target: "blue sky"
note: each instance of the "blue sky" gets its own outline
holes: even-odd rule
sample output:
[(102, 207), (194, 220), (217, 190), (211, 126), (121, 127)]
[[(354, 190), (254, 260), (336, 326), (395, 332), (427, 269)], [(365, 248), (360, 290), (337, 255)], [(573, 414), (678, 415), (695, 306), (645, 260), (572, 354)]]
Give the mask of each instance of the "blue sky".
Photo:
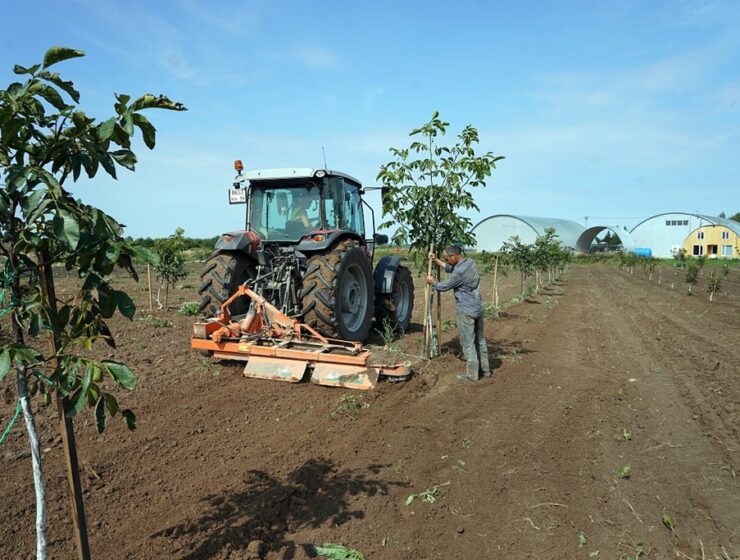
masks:
[[(0, 42), (0, 84), (4, 87), (13, 80), (12, 65), (38, 63), (47, 47), (58, 44), (86, 51), (86, 57), (60, 64), (56, 69), (80, 89), (82, 108), (100, 120), (112, 115), (113, 93), (163, 93), (189, 107), (187, 113), (149, 112), (159, 133), (154, 152), (139, 143), (137, 172), (120, 171), (118, 182), (101, 178), (72, 186), (73, 193), (124, 222), (131, 236), (166, 236), (181, 226), (190, 237), (207, 237), (242, 226), (244, 207), (227, 205), (227, 189), (233, 177), (233, 160), (242, 159), (248, 168), (323, 167), (322, 145), (330, 168), (343, 170), (372, 187), (380, 165), (391, 160), (388, 148), (407, 146), (409, 130), (427, 121), (435, 109), (450, 123), (448, 142), (468, 123), (480, 129), (481, 149), (506, 157), (477, 198), (481, 214), (470, 214), (473, 221), (497, 213), (566, 218), (584, 223), (631, 224), (659, 212), (686, 211), (715, 215), (740, 211), (740, 1), (697, 1), (423, 2), (334, 2), (200, 1), (29, 0), (4, 6), (5, 26)], [(369, 199), (378, 208), (378, 196), (374, 192)]]

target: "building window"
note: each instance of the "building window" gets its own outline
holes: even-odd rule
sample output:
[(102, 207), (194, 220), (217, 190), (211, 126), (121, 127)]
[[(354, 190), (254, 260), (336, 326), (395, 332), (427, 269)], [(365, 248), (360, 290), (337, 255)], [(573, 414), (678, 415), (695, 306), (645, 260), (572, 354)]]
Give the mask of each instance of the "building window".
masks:
[(671, 225), (671, 221), (670, 220), (666, 220), (666, 226), (670, 226)]
[(694, 245), (693, 248), (693, 253), (691, 253), (695, 256), (698, 256), (703, 255), (703, 246), (701, 245)]
[(723, 231), (721, 235), (721, 237), (724, 241), (724, 239), (729, 239), (730, 237), (730, 236), (729, 232), (725, 231)]
[(732, 245), (723, 245), (722, 247), (722, 251), (721, 256), (726, 257), (732, 257), (733, 255), (733, 249)]
[(688, 226), (689, 225), (689, 221), (687, 220), (683, 220), (682, 225)]
[(697, 239), (704, 239), (704, 233), (705, 232), (701, 231), (697, 233)]

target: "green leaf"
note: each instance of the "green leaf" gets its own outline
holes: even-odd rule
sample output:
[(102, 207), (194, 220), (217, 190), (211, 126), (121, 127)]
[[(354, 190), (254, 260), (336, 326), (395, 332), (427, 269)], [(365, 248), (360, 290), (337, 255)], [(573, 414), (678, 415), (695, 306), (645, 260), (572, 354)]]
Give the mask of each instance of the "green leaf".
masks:
[(43, 61), (43, 68), (47, 68), (59, 62), (73, 58), (82, 57), (86, 54), (82, 51), (63, 47), (52, 47), (46, 51)]
[(118, 413), (119, 409), (118, 401), (113, 394), (106, 393), (102, 396), (105, 400), (105, 405), (110, 416), (114, 416)]
[(92, 364), (88, 363), (85, 372), (85, 374), (82, 379), (80, 388), (73, 395), (68, 404), (67, 410), (64, 412), (68, 419), (78, 415), (84, 407), (87, 399), (87, 393), (89, 389), (93, 374), (93, 369)]
[(131, 299), (128, 294), (122, 291), (115, 291), (115, 296), (117, 305), (119, 310), (123, 315), (129, 319), (133, 319), (136, 309), (135, 305)]
[(166, 96), (162, 95), (156, 96), (152, 94), (145, 94), (134, 101), (131, 105), (131, 109), (134, 111), (139, 111), (143, 109), (156, 108), (179, 111), (184, 111), (188, 109), (181, 103), (172, 101)]
[(80, 230), (79, 225), (76, 219), (72, 214), (65, 210), (60, 210), (58, 216), (54, 217), (53, 224), (54, 232), (57, 237), (62, 240), (73, 250), (77, 247), (80, 237)]
[(135, 113), (133, 116), (133, 121), (136, 126), (138, 126), (142, 133), (143, 139), (145, 144), (149, 149), (153, 149), (155, 146), (156, 129), (142, 114)]
[(158, 265), (159, 259), (156, 254), (152, 251), (145, 247), (140, 246), (136, 246), (132, 248), (135, 251), (136, 257), (153, 266)]
[(65, 109), (67, 105), (64, 101), (61, 96), (54, 88), (50, 86), (45, 85), (39, 89), (37, 93), (48, 102), (57, 109), (61, 111)]
[(79, 92), (74, 87), (73, 82), (62, 80), (57, 73), (53, 73), (45, 71), (39, 74), (39, 77), (48, 81), (54, 84), (69, 95), (75, 103), (79, 103), (80, 97)]
[(0, 352), (0, 381), (10, 372), (12, 360), (9, 348), (3, 348), (2, 352)]
[(136, 418), (134, 413), (130, 409), (122, 410), (122, 415), (128, 429), (132, 431), (136, 430)]
[(113, 152), (109, 152), (110, 155), (117, 163), (131, 171), (135, 171), (135, 165), (137, 161), (135, 154), (129, 150), (118, 150)]
[(136, 384), (136, 378), (134, 374), (127, 365), (119, 362), (108, 360), (104, 360), (102, 364), (110, 374), (119, 386), (127, 390), (132, 390)]
[(101, 433), (105, 430), (106, 422), (105, 399), (106, 398), (102, 397), (98, 400), (95, 411), (96, 423), (98, 433)]
[(123, 115), (122, 121), (121, 125), (126, 135), (131, 136), (134, 132), (134, 128), (132, 115), (130, 111), (126, 111)]
[(15, 65), (13, 69), (14, 73), (19, 75), (26, 74), (34, 74), (40, 67), (39, 63), (28, 68), (19, 65)]
[(664, 512), (662, 512), (661, 519), (662, 522), (664, 526), (673, 532), (675, 531), (675, 527), (676, 527), (675, 521), (671, 516)]
[(98, 126), (98, 136), (101, 141), (104, 141), (110, 139), (113, 133), (116, 122), (116, 117), (112, 117), (106, 121), (102, 123)]

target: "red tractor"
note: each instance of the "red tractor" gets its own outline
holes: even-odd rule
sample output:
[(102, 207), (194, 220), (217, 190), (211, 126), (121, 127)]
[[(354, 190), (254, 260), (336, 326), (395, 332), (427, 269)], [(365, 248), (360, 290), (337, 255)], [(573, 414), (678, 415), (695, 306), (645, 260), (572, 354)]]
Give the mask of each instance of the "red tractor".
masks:
[[(237, 175), (229, 194), (231, 203), (246, 203), (246, 229), (222, 234), (201, 275), (201, 312), (210, 317), (218, 316), (221, 307), (237, 290), (240, 285), (246, 285), (282, 313), (305, 324), (326, 337), (363, 343), (368, 337), (374, 317), (380, 326), (387, 321), (399, 332), (408, 328), (413, 308), (414, 290), (411, 272), (401, 264), (403, 256), (386, 256), (372, 269), (375, 245), (387, 243), (389, 237), (375, 233), (374, 211), (363, 199), (364, 189), (358, 180), (344, 173), (323, 169), (298, 168), (244, 171), (240, 162), (236, 161)], [(228, 311), (235, 318), (248, 313), (250, 298), (236, 298), (229, 304)], [(368, 239), (365, 228), (366, 211), (372, 224), (372, 234)]]

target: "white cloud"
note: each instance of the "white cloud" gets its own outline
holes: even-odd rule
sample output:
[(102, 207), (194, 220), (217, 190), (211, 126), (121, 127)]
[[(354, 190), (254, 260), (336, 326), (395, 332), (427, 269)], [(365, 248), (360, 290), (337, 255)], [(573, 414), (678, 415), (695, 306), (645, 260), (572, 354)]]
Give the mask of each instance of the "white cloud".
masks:
[(335, 53), (323, 47), (316, 45), (303, 45), (294, 49), (290, 54), (303, 64), (309, 67), (325, 70), (339, 70), (342, 66), (342, 62), (339, 56)]

